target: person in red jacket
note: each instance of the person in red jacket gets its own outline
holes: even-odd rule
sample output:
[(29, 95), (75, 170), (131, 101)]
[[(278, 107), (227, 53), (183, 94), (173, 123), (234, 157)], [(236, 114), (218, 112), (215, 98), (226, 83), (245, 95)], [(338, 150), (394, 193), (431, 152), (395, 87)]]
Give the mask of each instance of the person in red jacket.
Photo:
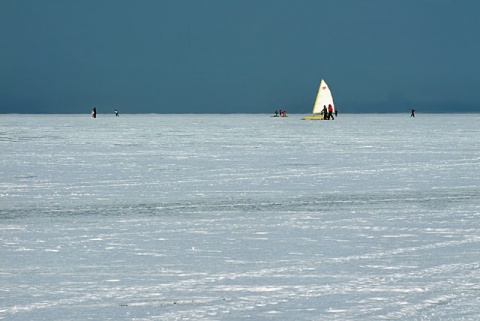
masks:
[(333, 113), (333, 109), (332, 105), (329, 105), (328, 107), (328, 111), (329, 119), (330, 119), (334, 120)]

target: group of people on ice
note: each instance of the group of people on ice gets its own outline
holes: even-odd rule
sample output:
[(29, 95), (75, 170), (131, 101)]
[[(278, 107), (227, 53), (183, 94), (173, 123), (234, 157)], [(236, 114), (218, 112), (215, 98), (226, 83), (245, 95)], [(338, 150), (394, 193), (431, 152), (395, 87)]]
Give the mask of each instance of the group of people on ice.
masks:
[(334, 120), (333, 113), (336, 113), (335, 114), (335, 118), (337, 115), (337, 110), (335, 110), (335, 112), (333, 112), (333, 107), (330, 103), (327, 110), (327, 106), (325, 104), (323, 110), (324, 120)]
[(281, 110), (281, 108), (278, 112), (278, 110), (275, 110), (275, 116), (273, 117), (287, 117), (286, 112), (285, 110)]

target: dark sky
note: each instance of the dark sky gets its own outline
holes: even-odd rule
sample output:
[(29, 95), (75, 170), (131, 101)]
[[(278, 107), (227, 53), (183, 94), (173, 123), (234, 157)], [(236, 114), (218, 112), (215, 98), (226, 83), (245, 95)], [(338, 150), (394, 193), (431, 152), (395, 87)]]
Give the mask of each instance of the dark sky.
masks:
[(417, 112), (480, 111), (480, 0), (334, 0), (145, 0), (139, 1), (65, 0), (0, 0), (0, 113), (88, 113), (95, 105), (100, 113), (112, 113), (115, 107), (122, 113), (271, 113), (279, 107), (291, 113), (310, 113), (320, 80), (325, 78), (333, 93), (336, 105), (340, 112), (408, 112), (409, 108), (416, 108)]

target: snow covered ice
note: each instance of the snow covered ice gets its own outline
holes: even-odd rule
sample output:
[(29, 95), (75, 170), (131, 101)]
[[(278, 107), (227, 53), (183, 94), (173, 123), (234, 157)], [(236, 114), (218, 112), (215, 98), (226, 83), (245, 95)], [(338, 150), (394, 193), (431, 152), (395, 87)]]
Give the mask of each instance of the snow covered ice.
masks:
[(278, 119), (263, 115), (122, 115), (116, 119), (114, 113), (93, 119), (86, 115), (0, 115), (0, 319), (9, 320), (278, 320), (476, 320), (480, 312), (480, 114), (448, 115), (423, 114), (358, 115), (341, 114), (333, 121), (301, 121), (301, 114)]

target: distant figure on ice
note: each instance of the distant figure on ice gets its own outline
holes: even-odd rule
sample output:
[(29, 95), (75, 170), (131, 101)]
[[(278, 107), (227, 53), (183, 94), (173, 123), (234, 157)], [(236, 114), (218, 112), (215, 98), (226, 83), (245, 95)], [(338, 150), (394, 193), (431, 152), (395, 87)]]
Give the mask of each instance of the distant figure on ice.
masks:
[(275, 110), (275, 117), (278, 117), (278, 110)]
[(115, 112), (115, 116), (118, 117), (119, 117), (119, 114), (116, 108), (114, 111)]
[(287, 117), (286, 112), (285, 110), (281, 110), (281, 117)]
[(335, 115), (335, 117), (337, 117), (338, 111), (336, 108), (334, 113)]
[(415, 117), (415, 110), (413, 109), (411, 109), (411, 117)]
[(328, 120), (328, 113), (326, 105), (324, 105), (323, 110), (324, 120)]
[(332, 105), (329, 105), (328, 108), (328, 118), (334, 120), (333, 113), (333, 109)]
[(96, 118), (96, 107), (94, 107), (92, 111), (92, 118)]

